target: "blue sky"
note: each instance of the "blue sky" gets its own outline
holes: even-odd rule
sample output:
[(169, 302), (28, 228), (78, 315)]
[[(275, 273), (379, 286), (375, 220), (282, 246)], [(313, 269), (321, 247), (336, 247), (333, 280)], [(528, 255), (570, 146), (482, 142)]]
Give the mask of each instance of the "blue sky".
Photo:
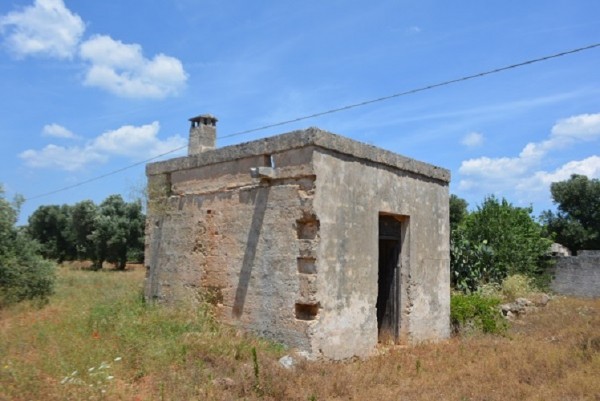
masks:
[[(110, 172), (187, 144), (188, 118), (205, 112), (217, 115), (219, 136), (400, 92), (600, 42), (600, 1), (541, 1), (314, 1), (170, 0), (140, 1), (36, 0), (7, 0), (0, 2), (0, 180), (9, 198), (18, 193), (30, 199), (23, 205), (21, 223), (40, 205), (73, 203), (90, 198), (98, 203), (111, 194), (120, 193), (130, 200), (146, 182), (142, 165), (91, 183), (44, 197), (36, 196)], [(276, 128), (218, 140), (218, 147), (314, 126), (452, 170), (451, 192), (463, 197), (474, 207), (488, 194), (502, 196), (519, 206), (533, 205), (536, 213), (552, 207), (548, 184), (577, 173), (600, 178), (600, 47), (590, 50), (480, 78)]]

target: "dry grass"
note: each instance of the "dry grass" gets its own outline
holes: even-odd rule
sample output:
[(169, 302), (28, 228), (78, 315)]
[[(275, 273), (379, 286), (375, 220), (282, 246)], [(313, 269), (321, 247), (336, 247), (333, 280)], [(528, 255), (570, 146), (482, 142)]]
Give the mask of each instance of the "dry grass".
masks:
[(144, 269), (135, 269), (124, 272), (96, 272), (61, 268), (58, 292), (49, 305), (39, 310), (30, 305), (23, 304), (0, 312), (0, 400), (235, 400), (580, 400), (600, 400), (600, 300), (556, 298), (547, 307), (512, 324), (507, 337), (485, 336), (456, 337), (441, 344), (426, 344), (409, 348), (380, 348), (380, 355), (367, 360), (342, 363), (302, 363), (291, 372), (280, 367), (277, 361), (285, 352), (281, 347), (241, 335), (214, 322), (207, 308), (170, 310), (142, 303), (139, 295)]

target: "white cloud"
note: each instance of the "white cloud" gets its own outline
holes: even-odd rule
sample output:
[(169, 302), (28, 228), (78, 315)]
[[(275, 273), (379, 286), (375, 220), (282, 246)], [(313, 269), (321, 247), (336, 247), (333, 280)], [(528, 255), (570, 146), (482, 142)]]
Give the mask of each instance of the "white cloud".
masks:
[(517, 187), (518, 190), (525, 191), (542, 191), (548, 189), (551, 183), (569, 179), (572, 174), (584, 175), (590, 178), (600, 178), (600, 156), (592, 156), (581, 160), (571, 161), (554, 170), (553, 172), (540, 171), (536, 172), (533, 176), (522, 180)]
[(466, 146), (471, 148), (480, 146), (483, 144), (484, 138), (482, 134), (477, 132), (471, 132), (463, 137), (461, 141), (462, 144)]
[(159, 123), (155, 121), (153, 123), (141, 126), (126, 125), (112, 131), (105, 132), (94, 140), (91, 146), (96, 150), (103, 153), (124, 156), (134, 159), (144, 159), (156, 156), (179, 147), (185, 147), (187, 143), (187, 139), (177, 136), (170, 137), (163, 141), (157, 138), (160, 127)]
[(44, 126), (42, 132), (42, 136), (46, 136), (69, 139), (76, 139), (77, 137), (75, 134), (66, 128), (58, 124), (52, 123), (54, 124), (49, 124)]
[(99, 87), (119, 96), (135, 98), (161, 98), (176, 94), (184, 87), (187, 77), (182, 64), (178, 59), (162, 54), (158, 54), (151, 60), (144, 57), (141, 46), (137, 44), (125, 44), (106, 35), (97, 35), (81, 44), (80, 57), (90, 63), (85, 76), (84, 84), (91, 86)]
[(407, 32), (410, 34), (417, 34), (421, 32), (423, 30), (420, 27), (416, 26), (412, 26), (408, 28)]
[(548, 152), (569, 146), (577, 142), (592, 141), (600, 138), (600, 113), (595, 114), (584, 114), (560, 120), (552, 127), (549, 139), (543, 141), (538, 143), (528, 143), (519, 155), (520, 159), (532, 159), (541, 160)]
[(81, 18), (66, 8), (63, 0), (36, 0), (34, 5), (26, 7), (21, 11), (14, 11), (0, 17), (0, 33), (7, 32), (5, 43), (11, 52), (20, 57), (31, 55), (45, 55), (60, 58), (71, 58), (76, 51), (79, 41), (85, 30), (85, 25)]
[(528, 159), (519, 157), (515, 158), (504, 157), (498, 158), (480, 157), (475, 159), (466, 160), (462, 162), (459, 171), (461, 174), (473, 176), (484, 176), (490, 178), (501, 178), (507, 176), (513, 176), (525, 173), (528, 169), (530, 161)]
[(34, 4), (18, 11), (14, 11), (0, 17), (0, 34), (5, 36), (4, 41), (9, 50), (17, 57), (23, 57), (31, 55), (43, 55), (63, 59), (70, 59), (76, 54), (87, 63), (83, 84), (106, 90), (118, 96), (133, 98), (162, 98), (179, 93), (187, 81), (187, 75), (180, 60), (160, 53), (149, 59), (144, 57), (141, 44), (125, 44), (106, 35), (96, 35), (85, 41), (81, 42), (85, 29), (85, 24), (79, 16), (68, 9), (62, 0), (35, 0)]
[(30, 167), (37, 168), (54, 168), (69, 171), (77, 171), (89, 164), (107, 161), (107, 156), (94, 152), (93, 148), (85, 147), (66, 147), (50, 144), (40, 150), (34, 150), (30, 149), (23, 152), (18, 156)]
[(570, 175), (576, 173), (594, 177), (599, 175), (600, 167), (600, 157), (595, 155), (582, 160), (575, 160), (567, 163), (552, 172), (537, 170), (550, 152), (564, 149), (578, 142), (587, 142), (600, 139), (600, 113), (595, 114), (584, 114), (560, 120), (554, 125), (548, 139), (533, 143), (528, 143), (516, 157), (481, 157), (463, 161), (459, 169), (462, 178), (459, 184), (460, 189), (467, 190), (475, 188), (494, 191), (509, 191), (514, 189), (523, 194), (533, 194), (542, 191), (546, 191), (552, 182), (568, 179)]
[(584, 114), (561, 120), (552, 128), (552, 136), (556, 138), (559, 137), (565, 137), (574, 140), (581, 140), (585, 141), (594, 140), (600, 138), (600, 113), (595, 114)]
[(92, 164), (107, 162), (111, 157), (118, 156), (126, 157), (133, 160), (142, 160), (154, 157), (178, 148), (185, 148), (188, 140), (178, 135), (172, 136), (164, 140), (157, 138), (160, 127), (158, 121), (147, 125), (137, 126), (127, 125), (111, 131), (107, 131), (89, 142), (84, 146), (77, 146), (65, 147), (52, 144), (47, 146), (40, 150), (29, 149), (18, 155), (29, 167), (40, 168), (54, 168), (69, 171), (75, 171)]

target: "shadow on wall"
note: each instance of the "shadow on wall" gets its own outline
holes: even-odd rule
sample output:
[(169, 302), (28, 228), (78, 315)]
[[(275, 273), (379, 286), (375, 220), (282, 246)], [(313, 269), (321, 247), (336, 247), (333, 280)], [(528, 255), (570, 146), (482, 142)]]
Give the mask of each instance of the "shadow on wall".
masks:
[(232, 313), (235, 318), (239, 318), (243, 313), (244, 306), (256, 254), (268, 201), (270, 186), (259, 187), (245, 193), (240, 194), (240, 201), (244, 203), (254, 203), (254, 211), (251, 223), (240, 273)]

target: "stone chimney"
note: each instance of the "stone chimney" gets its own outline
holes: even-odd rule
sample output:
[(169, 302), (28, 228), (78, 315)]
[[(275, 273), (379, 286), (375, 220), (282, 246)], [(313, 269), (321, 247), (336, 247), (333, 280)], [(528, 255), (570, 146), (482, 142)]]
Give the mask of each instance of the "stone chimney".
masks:
[(189, 134), (188, 155), (196, 155), (208, 150), (216, 148), (216, 126), (217, 118), (214, 116), (209, 114), (205, 114), (188, 119), (191, 123)]

